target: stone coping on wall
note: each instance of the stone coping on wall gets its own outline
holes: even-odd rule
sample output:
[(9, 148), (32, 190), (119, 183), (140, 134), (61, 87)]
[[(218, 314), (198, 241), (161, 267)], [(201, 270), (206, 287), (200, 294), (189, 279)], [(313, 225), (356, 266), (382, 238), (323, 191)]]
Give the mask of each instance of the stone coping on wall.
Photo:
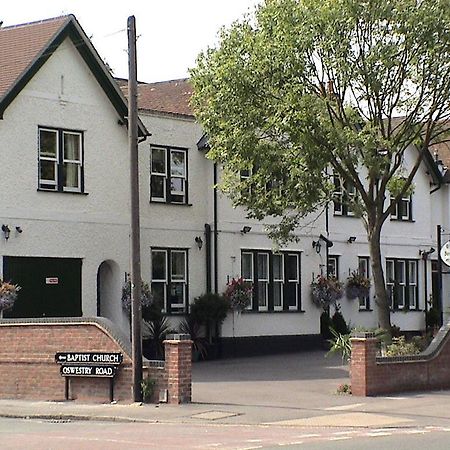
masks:
[(129, 358), (131, 358), (132, 351), (130, 341), (118, 326), (108, 319), (103, 317), (70, 317), (52, 318), (22, 318), (0, 319), (0, 327), (5, 326), (31, 326), (35, 325), (44, 326), (71, 325), (91, 325), (96, 326), (106, 333), (119, 345)]

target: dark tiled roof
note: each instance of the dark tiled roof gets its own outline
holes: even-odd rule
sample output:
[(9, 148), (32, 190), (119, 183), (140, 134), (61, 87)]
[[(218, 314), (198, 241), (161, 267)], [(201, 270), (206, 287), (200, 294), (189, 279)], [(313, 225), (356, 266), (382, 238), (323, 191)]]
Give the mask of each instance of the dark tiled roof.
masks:
[(35, 61), (40, 54), (45, 49), (52, 39), (70, 19), (70, 15), (46, 20), (13, 26), (0, 28), (0, 62), (1, 66), (0, 75), (0, 98), (4, 96), (21, 76)]
[[(152, 83), (138, 83), (138, 106), (140, 110), (154, 111), (171, 114), (193, 117), (193, 112), (189, 104), (192, 93), (192, 87), (188, 79), (175, 80)], [(119, 78), (117, 81), (123, 92), (127, 96), (127, 81)]]

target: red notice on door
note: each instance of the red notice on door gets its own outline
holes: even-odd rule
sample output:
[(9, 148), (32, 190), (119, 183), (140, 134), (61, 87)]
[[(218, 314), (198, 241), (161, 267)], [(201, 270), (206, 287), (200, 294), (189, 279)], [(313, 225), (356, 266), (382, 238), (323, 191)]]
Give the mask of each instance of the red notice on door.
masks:
[(59, 283), (59, 278), (57, 277), (47, 277), (45, 280), (46, 284), (49, 285), (58, 285)]

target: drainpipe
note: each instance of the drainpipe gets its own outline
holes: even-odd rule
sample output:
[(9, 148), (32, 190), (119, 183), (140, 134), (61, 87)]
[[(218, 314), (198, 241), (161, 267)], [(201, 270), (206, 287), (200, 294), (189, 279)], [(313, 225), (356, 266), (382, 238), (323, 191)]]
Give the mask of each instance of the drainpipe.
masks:
[(205, 224), (204, 226), (205, 230), (205, 234), (206, 266), (206, 292), (209, 293), (211, 292), (211, 225), (209, 224)]
[(438, 308), (440, 315), (440, 327), (443, 323), (443, 315), (442, 294), (442, 260), (440, 255), (442, 244), (442, 239), (441, 235), (442, 233), (442, 229), (441, 225), (437, 225), (437, 247), (438, 258), (437, 262), (438, 268)]
[(214, 233), (213, 237), (214, 241), (214, 293), (218, 294), (218, 205), (217, 186), (216, 188), (217, 182), (217, 165), (218, 164), (214, 163), (213, 176), (214, 189), (213, 196), (213, 219)]

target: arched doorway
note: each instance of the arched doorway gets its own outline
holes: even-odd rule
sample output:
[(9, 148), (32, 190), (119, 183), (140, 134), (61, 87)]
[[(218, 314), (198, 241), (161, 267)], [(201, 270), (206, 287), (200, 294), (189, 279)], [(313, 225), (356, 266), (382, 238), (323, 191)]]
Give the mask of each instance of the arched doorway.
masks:
[(106, 260), (101, 263), (97, 272), (97, 316), (105, 317), (119, 324), (122, 320), (121, 295), (121, 282), (120, 269), (117, 263), (111, 260)]

